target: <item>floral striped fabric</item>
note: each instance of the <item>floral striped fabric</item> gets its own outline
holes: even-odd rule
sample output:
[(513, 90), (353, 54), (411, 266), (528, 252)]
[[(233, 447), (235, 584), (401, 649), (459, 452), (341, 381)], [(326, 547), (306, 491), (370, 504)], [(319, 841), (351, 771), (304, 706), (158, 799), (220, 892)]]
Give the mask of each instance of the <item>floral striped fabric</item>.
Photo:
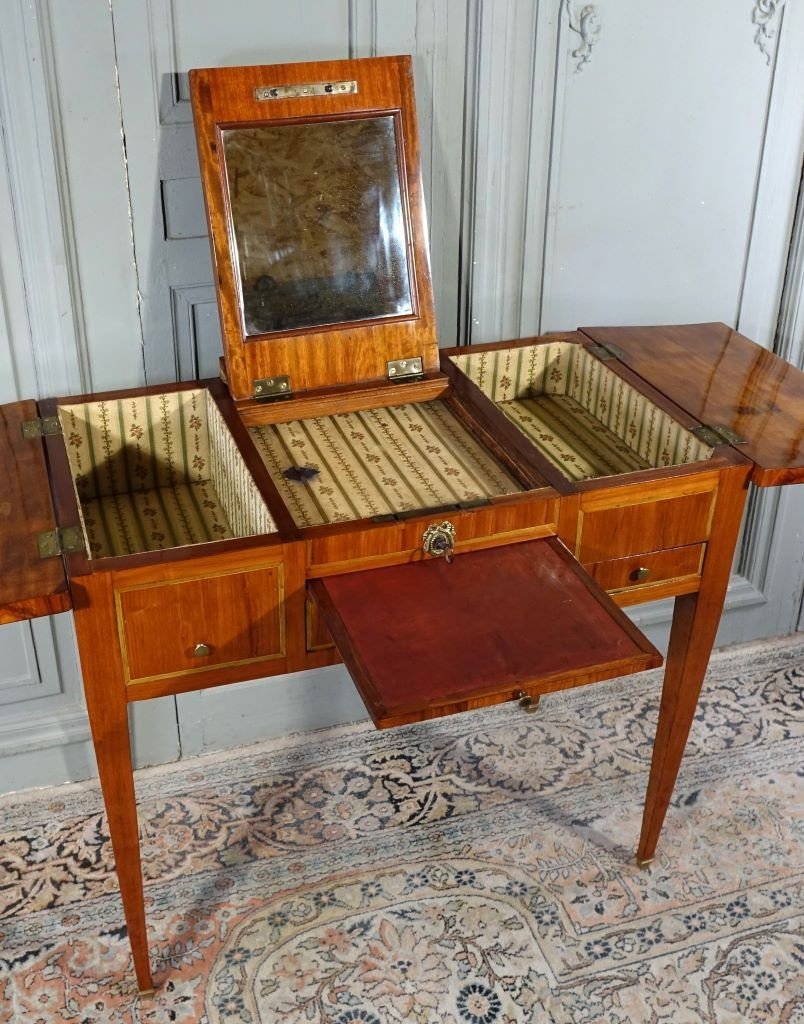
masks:
[(275, 531), (275, 525), (210, 394), (205, 389), (60, 406), (59, 415), (79, 503), (90, 557), (108, 557)]
[[(495, 458), (473, 439), (443, 402), (435, 401), (252, 427), (251, 435), (295, 522), (301, 527), (352, 520), (516, 492), (523, 489)], [(293, 467), (313, 468), (318, 473), (306, 480), (288, 480), (282, 473)]]
[(684, 464), (711, 458), (711, 449), (580, 345), (563, 341), (546, 344), (462, 354), (452, 360), (526, 434), (538, 449), (569, 479), (578, 480), (629, 472), (637, 469)]

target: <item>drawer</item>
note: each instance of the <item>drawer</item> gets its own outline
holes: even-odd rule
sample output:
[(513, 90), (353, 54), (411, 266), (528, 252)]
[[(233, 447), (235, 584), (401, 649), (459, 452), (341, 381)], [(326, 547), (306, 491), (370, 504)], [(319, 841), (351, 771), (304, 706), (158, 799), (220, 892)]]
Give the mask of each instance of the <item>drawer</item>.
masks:
[(284, 565), (280, 562), (255, 568), (239, 569), (117, 588), (115, 594), (118, 627), (126, 682), (132, 684), (281, 658), (285, 655)]
[(646, 589), (664, 582), (700, 576), (706, 544), (696, 544), (677, 548), (636, 555), (584, 565), (585, 570), (606, 590), (612, 592), (628, 589)]
[(696, 492), (628, 503), (612, 501), (609, 505), (597, 502), (581, 506), (575, 555), (582, 563), (589, 564), (622, 558), (632, 554), (677, 548), (705, 541), (709, 535), (716, 490), (712, 488)]

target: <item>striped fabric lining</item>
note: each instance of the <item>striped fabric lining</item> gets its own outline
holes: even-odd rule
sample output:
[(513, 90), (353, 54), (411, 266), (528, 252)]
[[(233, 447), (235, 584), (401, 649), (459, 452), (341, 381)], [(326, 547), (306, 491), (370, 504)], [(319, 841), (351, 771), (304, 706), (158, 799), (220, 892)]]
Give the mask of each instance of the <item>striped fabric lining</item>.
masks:
[(540, 449), (561, 472), (573, 480), (579, 480), (648, 468), (649, 464), (609, 430), (601, 431), (599, 422), (571, 397), (557, 395), (518, 399), (506, 403), (504, 409), (506, 414)]
[[(250, 431), (258, 450), (297, 525), (303, 527), (338, 522), (517, 492), (523, 488), (464, 428), (444, 403), (433, 401), (254, 427)], [(305, 481), (287, 480), (282, 473), (290, 467), (316, 468), (319, 474)]]
[(79, 504), (90, 557), (106, 557), (273, 532), (277, 529), (210, 393), (204, 389), (62, 406), (58, 410)]
[(714, 451), (580, 345), (561, 341), (541, 345), (463, 354), (451, 359), (494, 402), (569, 479), (577, 480), (629, 472), (637, 469), (684, 464), (709, 459)]

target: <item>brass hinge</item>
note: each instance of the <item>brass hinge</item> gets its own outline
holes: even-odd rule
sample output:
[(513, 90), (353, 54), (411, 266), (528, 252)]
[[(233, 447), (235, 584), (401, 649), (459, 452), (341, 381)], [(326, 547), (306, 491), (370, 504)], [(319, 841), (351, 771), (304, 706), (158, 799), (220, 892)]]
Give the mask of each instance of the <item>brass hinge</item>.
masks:
[(38, 533), (37, 539), (38, 551), (40, 559), (44, 559), (66, 554), (82, 553), (86, 551), (83, 533), (81, 527), (66, 527)]
[(288, 375), (279, 375), (270, 378), (253, 380), (254, 398), (263, 401), (268, 401), (290, 397), (292, 393), (290, 378)]
[(711, 447), (715, 447), (726, 444), (733, 445), (747, 444), (747, 440), (729, 428), (721, 425), (701, 425), (691, 431), (696, 438)]
[(587, 347), (587, 351), (595, 357), (602, 361), (607, 361), (613, 359), (624, 361), (626, 357), (626, 352), (614, 344), (608, 343), (605, 344), (596, 342)]
[(404, 359), (395, 360), (387, 362), (387, 379), (392, 380), (408, 379), (423, 376), (423, 358), (420, 356)]
[(22, 434), (25, 439), (33, 439), (48, 436), (56, 435), (61, 433), (61, 424), (58, 416), (51, 416), (47, 417), (30, 419), (22, 422), (21, 426)]

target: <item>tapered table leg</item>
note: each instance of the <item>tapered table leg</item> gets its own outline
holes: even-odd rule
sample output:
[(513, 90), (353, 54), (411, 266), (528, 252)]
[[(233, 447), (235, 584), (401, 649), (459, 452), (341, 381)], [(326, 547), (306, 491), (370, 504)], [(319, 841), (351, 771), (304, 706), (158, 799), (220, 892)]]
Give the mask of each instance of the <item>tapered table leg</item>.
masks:
[(636, 861), (643, 866), (652, 861), (676, 780), (721, 616), (747, 492), (749, 467), (736, 466), (721, 473), (700, 587), (698, 593), (676, 597), (658, 722), (644, 810), (641, 836)]
[(139, 843), (139, 835), (128, 722), (126, 693), (120, 657), (116, 641), (117, 634), (111, 585), (105, 577), (88, 577), (86, 587), (74, 587), (75, 617), (86, 700), (103, 797), (105, 804), (123, 907), (138, 986), (141, 992), (152, 991), (153, 985), (149, 961)]

